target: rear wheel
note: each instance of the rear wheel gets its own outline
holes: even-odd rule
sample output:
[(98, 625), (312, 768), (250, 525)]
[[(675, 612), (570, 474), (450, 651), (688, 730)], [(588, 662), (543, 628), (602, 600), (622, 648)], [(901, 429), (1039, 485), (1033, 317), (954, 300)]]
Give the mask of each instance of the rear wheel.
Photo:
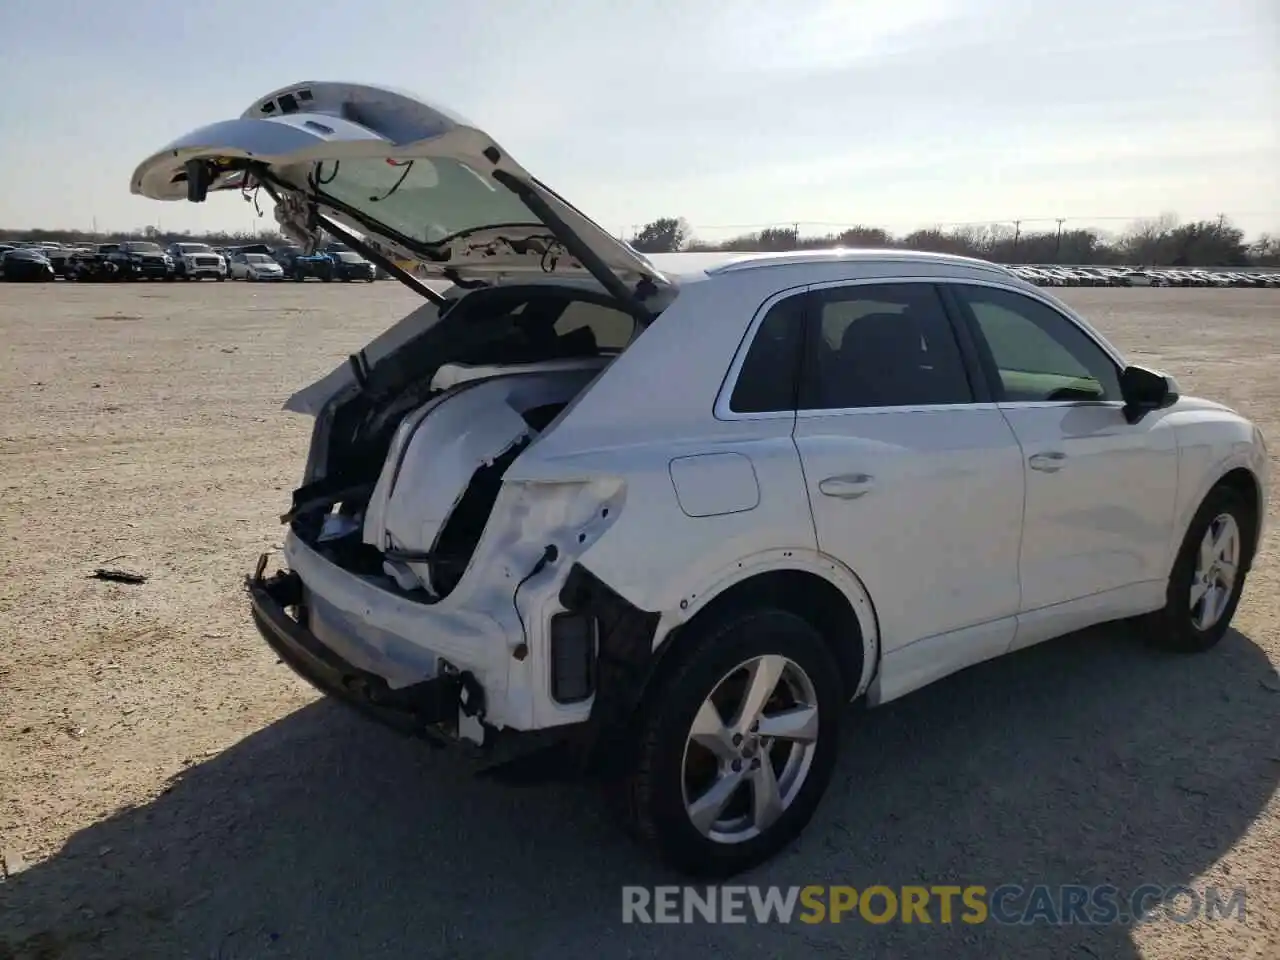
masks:
[(705, 628), (677, 654), (679, 660), (648, 699), (639, 716), (634, 768), (618, 792), (631, 830), (675, 867), (693, 875), (728, 876), (763, 862), (794, 840), (809, 822), (829, 782), (835, 763), (844, 699), (838, 664), (820, 634), (802, 618), (785, 611), (769, 608), (741, 612)]
[(1215, 646), (1225, 634), (1238, 605), (1251, 561), (1257, 526), (1253, 509), (1238, 491), (1221, 484), (1210, 492), (1193, 518), (1170, 575), (1164, 608), (1140, 620), (1140, 626), (1149, 642), (1161, 648), (1178, 652), (1200, 652)]

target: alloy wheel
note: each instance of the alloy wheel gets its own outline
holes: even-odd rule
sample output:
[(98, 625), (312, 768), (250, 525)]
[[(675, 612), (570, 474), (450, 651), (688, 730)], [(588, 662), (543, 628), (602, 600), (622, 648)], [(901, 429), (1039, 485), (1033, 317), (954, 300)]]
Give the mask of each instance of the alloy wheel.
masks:
[(818, 744), (819, 714), (814, 683), (797, 663), (781, 655), (763, 655), (745, 661), (723, 676), (697, 711), (686, 740), (682, 767), (685, 810), (694, 827), (704, 836), (718, 843), (733, 844), (749, 841), (767, 831), (795, 801), (807, 779)]
[(1239, 526), (1231, 513), (1221, 513), (1208, 525), (1199, 547), (1190, 590), (1190, 607), (1193, 624), (1200, 631), (1209, 630), (1221, 619), (1230, 601), (1238, 573), (1241, 541)]

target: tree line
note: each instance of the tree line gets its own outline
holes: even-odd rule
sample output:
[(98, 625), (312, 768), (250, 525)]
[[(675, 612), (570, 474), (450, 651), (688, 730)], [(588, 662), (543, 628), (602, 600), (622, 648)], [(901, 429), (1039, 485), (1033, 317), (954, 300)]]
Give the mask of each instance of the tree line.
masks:
[[(898, 248), (956, 254), (1009, 263), (1045, 263), (1190, 267), (1280, 266), (1280, 235), (1266, 234), (1247, 244), (1243, 232), (1226, 217), (1182, 223), (1169, 214), (1153, 219), (1136, 221), (1116, 236), (1089, 228), (1024, 231), (1015, 225), (1002, 223), (924, 228), (900, 236), (874, 226), (857, 226), (824, 235), (801, 234), (797, 227), (772, 227), (715, 242), (698, 239), (684, 218), (662, 217), (642, 226), (628, 242), (639, 251), (649, 253), (683, 251), (788, 251), (840, 246), (847, 247)], [(0, 230), (0, 242), (24, 241), (68, 243), (113, 240), (149, 240), (165, 245), (174, 242), (197, 241), (216, 246), (237, 246), (255, 242), (273, 245), (288, 242), (276, 232), (220, 232), (200, 234), (166, 231), (151, 226), (128, 232), (94, 236), (68, 229)]]
[(628, 242), (639, 251), (649, 253), (684, 251), (786, 251), (833, 247), (896, 248), (956, 254), (1009, 263), (1045, 263), (1187, 267), (1280, 266), (1280, 236), (1268, 233), (1247, 244), (1243, 232), (1226, 217), (1181, 223), (1171, 214), (1136, 222), (1114, 237), (1091, 228), (1024, 231), (1014, 224), (999, 223), (942, 228), (923, 228), (900, 236), (875, 226), (857, 226), (824, 235), (802, 235), (796, 227), (772, 227), (716, 242), (700, 241), (683, 218), (663, 217), (644, 225)]

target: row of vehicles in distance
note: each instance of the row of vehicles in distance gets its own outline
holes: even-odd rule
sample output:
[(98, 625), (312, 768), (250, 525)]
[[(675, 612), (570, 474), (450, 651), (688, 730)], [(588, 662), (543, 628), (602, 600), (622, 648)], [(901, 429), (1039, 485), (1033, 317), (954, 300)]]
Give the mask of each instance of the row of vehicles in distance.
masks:
[(1258, 273), (1217, 269), (1191, 268), (1144, 268), (1100, 266), (1088, 267), (1065, 267), (1045, 265), (1022, 265), (1009, 268), (1018, 276), (1039, 286), (1134, 286), (1233, 287), (1280, 288), (1280, 273)]
[[(0, 276), (7, 280), (49, 281), (58, 278), (89, 281), (140, 280), (144, 279), (187, 280), (304, 281), (308, 279), (348, 282), (391, 278), (389, 274), (343, 244), (334, 244), (310, 255), (295, 245), (252, 244), (236, 247), (216, 247), (197, 241), (179, 241), (163, 247), (154, 242), (133, 240), (80, 246), (46, 242), (0, 243)], [(1040, 286), (1151, 286), (1280, 288), (1280, 272), (1247, 272), (1224, 269), (1097, 266), (1016, 265), (1009, 268), (1017, 275)]]
[(322, 281), (369, 281), (390, 276), (351, 249), (337, 244), (311, 254), (295, 246), (272, 247), (264, 244), (217, 248), (199, 241), (178, 241), (164, 247), (152, 241), (131, 240), (81, 245), (67, 245), (49, 242), (0, 243), (0, 277), (8, 281), (50, 282), (58, 278), (90, 282), (134, 281), (138, 280), (195, 281), (203, 279), (261, 281), (318, 279)]

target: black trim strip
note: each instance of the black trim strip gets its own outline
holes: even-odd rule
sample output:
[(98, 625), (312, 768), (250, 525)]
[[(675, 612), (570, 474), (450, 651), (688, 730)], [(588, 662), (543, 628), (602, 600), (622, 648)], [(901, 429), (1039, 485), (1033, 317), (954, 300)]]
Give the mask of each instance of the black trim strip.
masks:
[(993, 363), (988, 366), (989, 352), (984, 350), (985, 342), (980, 347), (974, 326), (970, 321), (968, 312), (948, 283), (940, 282), (932, 284), (939, 297), (958, 343), (975, 402), (984, 403), (996, 402), (1001, 388)]
[(419, 279), (382, 254), (328, 217), (317, 214), (326, 231), (338, 237), (366, 258), (386, 270), (415, 292), (432, 302), (438, 307), (445, 303), (446, 299)]

